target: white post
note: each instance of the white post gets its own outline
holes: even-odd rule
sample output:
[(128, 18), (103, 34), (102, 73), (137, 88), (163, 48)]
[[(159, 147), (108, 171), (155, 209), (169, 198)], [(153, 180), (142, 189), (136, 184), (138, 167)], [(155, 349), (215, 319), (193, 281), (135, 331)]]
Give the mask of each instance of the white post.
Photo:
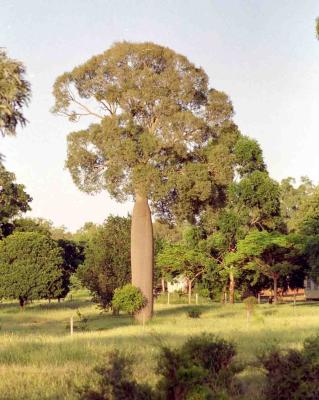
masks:
[(71, 316), (70, 321), (70, 333), (72, 337), (73, 335), (73, 316)]
[(196, 301), (195, 299), (196, 305), (198, 305), (198, 295), (196, 292), (195, 297)]
[(168, 292), (167, 303), (169, 306), (170, 302), (170, 292)]

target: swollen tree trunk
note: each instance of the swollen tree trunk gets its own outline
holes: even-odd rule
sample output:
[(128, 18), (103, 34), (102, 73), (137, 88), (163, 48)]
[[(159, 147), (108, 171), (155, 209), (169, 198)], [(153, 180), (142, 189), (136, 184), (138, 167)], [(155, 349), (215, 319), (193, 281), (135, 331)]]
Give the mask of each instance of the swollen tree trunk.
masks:
[(131, 258), (132, 280), (132, 284), (140, 289), (147, 300), (147, 304), (140, 312), (136, 314), (135, 318), (140, 321), (146, 321), (152, 317), (153, 309), (153, 233), (150, 209), (149, 207), (147, 198), (136, 193), (136, 199), (132, 215), (131, 240)]
[(229, 290), (229, 302), (230, 304), (234, 304), (234, 298), (235, 284), (235, 280), (233, 272), (230, 272), (229, 279), (230, 277)]

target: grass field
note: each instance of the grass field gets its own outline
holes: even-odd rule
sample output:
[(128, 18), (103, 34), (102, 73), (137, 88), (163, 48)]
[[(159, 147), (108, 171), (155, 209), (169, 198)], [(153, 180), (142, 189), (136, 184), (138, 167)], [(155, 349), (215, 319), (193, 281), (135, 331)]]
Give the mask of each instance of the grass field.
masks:
[[(276, 306), (266, 304), (257, 306), (255, 314), (248, 323), (244, 304), (222, 305), (215, 303), (198, 304), (202, 312), (201, 319), (190, 319), (186, 314), (188, 306), (184, 304), (156, 304), (154, 319), (144, 327), (137, 325), (128, 316), (114, 316), (103, 313), (92, 303), (84, 292), (70, 299), (60, 303), (54, 302), (50, 304), (39, 302), (28, 305), (24, 311), (20, 311), (17, 303), (0, 303), (0, 399), (76, 399), (76, 387), (93, 378), (92, 368), (103, 361), (106, 351), (116, 348), (124, 349), (137, 356), (136, 378), (140, 380), (155, 383), (156, 377), (153, 371), (154, 359), (158, 350), (158, 338), (174, 346), (181, 344), (188, 336), (210, 331), (232, 341), (237, 345), (238, 359), (247, 366), (241, 375), (241, 380), (248, 389), (247, 398), (256, 398), (255, 388), (262, 383), (262, 372), (254, 366), (256, 355), (275, 344), (284, 347), (300, 347), (305, 338), (319, 332), (319, 303), (298, 303), (295, 307), (291, 304), (284, 304)], [(74, 316), (75, 330), (74, 335), (70, 337), (69, 322), (72, 315)], [(89, 321), (80, 323), (77, 310)]]

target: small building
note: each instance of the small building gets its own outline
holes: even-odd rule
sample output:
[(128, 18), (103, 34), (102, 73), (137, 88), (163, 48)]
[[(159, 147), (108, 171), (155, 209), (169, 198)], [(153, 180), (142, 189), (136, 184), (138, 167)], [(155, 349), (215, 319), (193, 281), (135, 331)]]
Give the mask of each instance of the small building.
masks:
[(188, 288), (186, 276), (182, 275), (180, 275), (176, 277), (171, 282), (167, 282), (167, 291), (170, 293), (181, 291), (183, 292), (187, 292), (187, 286)]
[(319, 285), (311, 279), (310, 278), (306, 278), (305, 283), (305, 290), (304, 288), (305, 296), (306, 300), (319, 300)]

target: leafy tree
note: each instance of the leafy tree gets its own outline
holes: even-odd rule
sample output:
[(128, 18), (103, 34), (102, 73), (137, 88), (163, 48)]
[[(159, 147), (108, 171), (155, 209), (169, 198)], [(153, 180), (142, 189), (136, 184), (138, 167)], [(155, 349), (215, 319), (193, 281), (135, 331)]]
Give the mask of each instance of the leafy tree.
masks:
[(200, 237), (197, 236), (198, 230), (199, 229), (189, 228), (184, 231), (184, 237), (182, 241), (174, 244), (170, 243), (166, 243), (156, 258), (156, 262), (163, 272), (172, 279), (178, 275), (182, 275), (187, 279), (188, 287), (188, 297), (189, 305), (191, 302), (192, 286), (197, 279), (207, 274), (214, 263), (214, 261), (206, 251), (205, 247), (200, 247), (199, 245)]
[(4, 166), (0, 162), (0, 238), (6, 236), (12, 232), (13, 228), (12, 219), (18, 215), (27, 211), (30, 210), (29, 204), (33, 199), (24, 191), (25, 187), (21, 184), (17, 184), (15, 181), (15, 175), (12, 173), (7, 171)]
[(264, 229), (271, 230), (276, 229), (281, 224), (280, 213), (280, 192), (279, 185), (269, 177), (268, 173), (256, 170), (236, 183), (232, 184), (229, 191), (229, 200), (234, 210), (238, 210), (245, 220), (249, 228), (257, 228), (259, 231)]
[(85, 262), (79, 269), (79, 276), (83, 284), (90, 290), (93, 295), (93, 300), (98, 303), (104, 308), (110, 307), (115, 289), (123, 286), (129, 282), (131, 277), (130, 270), (130, 234), (131, 222), (130, 218), (110, 216), (102, 226), (98, 227), (87, 244), (85, 251)]
[(246, 176), (256, 171), (266, 172), (266, 166), (263, 159), (263, 154), (259, 144), (257, 141), (246, 136), (242, 136), (237, 142), (234, 150), (237, 167), (238, 174), (242, 177)]
[(252, 231), (242, 240), (238, 243), (236, 252), (227, 254), (226, 264), (230, 265), (234, 265), (254, 271), (257, 275), (262, 274), (268, 276), (273, 280), (274, 302), (277, 303), (277, 295), (278, 281), (281, 276), (287, 276), (293, 271), (298, 270), (302, 273), (303, 265), (300, 265), (304, 249), (298, 237), (286, 235), (278, 232), (256, 231)]
[(16, 232), (36, 232), (40, 233), (44, 235), (51, 236), (51, 231), (50, 231), (52, 224), (51, 222), (41, 218), (15, 218), (12, 223), (12, 227), (15, 233)]
[(78, 267), (83, 263), (85, 259), (84, 254), (84, 246), (75, 242), (76, 241), (61, 239), (57, 241), (58, 246), (62, 249), (63, 264), (61, 266), (63, 273), (62, 277), (63, 283), (62, 282), (63, 291), (59, 294), (58, 298), (64, 298), (68, 293), (70, 289), (70, 281), (71, 275), (75, 273)]
[(99, 227), (98, 225), (92, 222), (86, 222), (85, 224), (72, 235), (73, 240), (85, 244), (83, 243), (88, 243), (91, 239), (96, 233)]
[(62, 273), (61, 266), (63, 262), (61, 251), (57, 245), (53, 240), (46, 236), (36, 232), (17, 232), (0, 241), (0, 297), (19, 299), (20, 306), (23, 307), (27, 300), (55, 297), (59, 296), (63, 289), (62, 284)]
[(302, 214), (301, 208), (303, 203), (307, 201), (306, 199), (314, 193), (315, 187), (311, 180), (307, 177), (301, 177), (300, 185), (296, 187), (296, 179), (289, 177), (282, 180), (280, 184), (280, 190), (281, 194), (280, 198), (281, 204), (281, 213), (282, 217), (288, 228), (288, 231), (293, 231), (298, 230), (298, 225), (300, 222), (300, 217)]
[(270, 231), (277, 228), (284, 229), (280, 215), (279, 185), (269, 177), (263, 158), (262, 150), (256, 141), (244, 136), (238, 139), (234, 149), (235, 168), (237, 175), (229, 186), (226, 201), (224, 207), (219, 209), (217, 213), (205, 213), (201, 215), (201, 224), (205, 232), (205, 245), (211, 256), (215, 259), (219, 273), (219, 278), (214, 273), (214, 280), (220, 287), (222, 284), (222, 290), (225, 294), (229, 282), (229, 299), (232, 304), (234, 300), (236, 283), (240, 282), (245, 285), (245, 275), (243, 269), (237, 268), (235, 264), (225, 264), (225, 256), (236, 251), (238, 241), (243, 239), (252, 229), (262, 230), (266, 229)]
[(319, 16), (316, 20), (316, 31), (317, 37), (319, 40)]
[(18, 61), (9, 58), (4, 50), (0, 48), (0, 134), (4, 135), (14, 135), (16, 132), (16, 128), (18, 124), (25, 126), (26, 120), (22, 112), (23, 107), (28, 104), (30, 96), (30, 86), (25, 77), (25, 69), (22, 63)]
[(233, 112), (232, 104), (224, 93), (208, 88), (208, 77), (202, 69), (196, 67), (183, 56), (167, 48), (150, 43), (131, 43), (125, 42), (116, 44), (104, 53), (93, 57), (85, 63), (58, 77), (54, 86), (55, 103), (54, 112), (65, 115), (73, 122), (86, 115), (94, 116), (99, 121), (80, 131), (71, 133), (68, 138), (68, 153), (67, 166), (76, 185), (85, 192), (92, 193), (105, 189), (120, 202), (130, 196), (136, 199), (132, 217), (131, 253), (132, 271), (132, 283), (140, 288), (148, 300), (145, 311), (148, 319), (152, 316), (153, 296), (153, 249), (152, 226), (148, 200), (162, 217), (194, 218), (194, 213), (198, 213), (204, 205), (217, 205), (220, 200), (220, 188), (232, 175), (230, 148), (234, 146), (239, 134), (234, 124), (230, 123)]

